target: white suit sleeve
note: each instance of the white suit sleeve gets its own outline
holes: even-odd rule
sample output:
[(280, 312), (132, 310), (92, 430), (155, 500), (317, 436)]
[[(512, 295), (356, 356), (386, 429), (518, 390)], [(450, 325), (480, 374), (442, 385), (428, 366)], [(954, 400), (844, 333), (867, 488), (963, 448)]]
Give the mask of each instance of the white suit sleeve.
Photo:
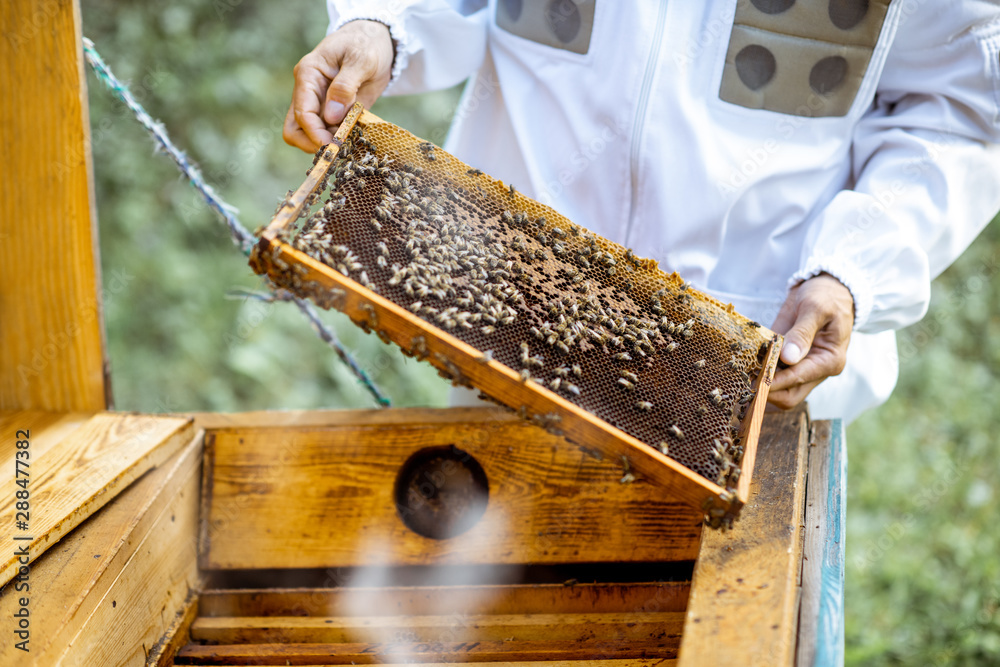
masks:
[(855, 303), (855, 329), (870, 333), (907, 326), (924, 316), (930, 299), (930, 282), (962, 253), (1000, 208), (1000, 101), (1000, 7), (992, 1), (938, 1), (921, 5), (914, 14), (903, 16), (879, 82), (874, 106), (856, 127), (852, 147), (853, 189), (841, 191), (811, 224), (799, 271), (791, 278), (790, 286), (824, 271), (834, 275), (851, 290)]
[(462, 82), (480, 68), (485, 56), (487, 37), (487, 0), (326, 0), (330, 21), (329, 34), (352, 20), (371, 20), (383, 23), (389, 28), (396, 50), (391, 81), (385, 94), (410, 94), (446, 88)]

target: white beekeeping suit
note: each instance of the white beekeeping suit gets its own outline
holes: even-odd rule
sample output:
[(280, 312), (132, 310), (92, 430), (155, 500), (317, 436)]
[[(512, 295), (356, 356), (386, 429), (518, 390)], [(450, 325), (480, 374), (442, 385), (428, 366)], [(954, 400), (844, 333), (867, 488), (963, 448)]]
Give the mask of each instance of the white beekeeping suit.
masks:
[(332, 31), (353, 19), (371, 19), (388, 25), (396, 47), (390, 95), (444, 88), (469, 79), (445, 148), (605, 237), (634, 249), (767, 326), (775, 318), (790, 286), (825, 271), (849, 288), (855, 304), (855, 325), (843, 374), (824, 381), (809, 397), (813, 416), (852, 418), (889, 397), (898, 372), (894, 330), (918, 321), (927, 310), (931, 280), (955, 260), (1000, 207), (1000, 112), (1000, 7), (996, 2), (944, 0), (726, 0), (613, 2), (609, 0), (328, 0)]

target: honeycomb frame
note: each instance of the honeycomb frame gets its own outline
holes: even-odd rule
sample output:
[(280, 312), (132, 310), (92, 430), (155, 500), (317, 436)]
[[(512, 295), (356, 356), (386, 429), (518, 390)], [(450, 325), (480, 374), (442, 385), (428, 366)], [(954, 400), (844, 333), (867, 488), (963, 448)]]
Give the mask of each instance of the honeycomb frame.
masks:
[[(351, 132), (381, 130), (395, 132), (411, 144), (413, 155), (444, 163), (433, 168), (460, 175), (464, 182), (473, 177), (479, 194), (462, 189), (463, 195), (491, 202), (509, 198), (514, 210), (540, 212), (538, 237), (556, 229), (581, 230), (562, 216), (412, 135), (355, 105), (339, 128), (332, 145), (320, 149), (304, 183), (282, 203), (268, 227), (261, 230), (249, 264), (258, 274), (267, 274), (273, 282), (314, 300), (321, 307), (338, 309), (366, 331), (375, 331), (383, 341), (395, 343), (407, 354), (429, 362), (454, 383), (478, 388), (485, 396), (592, 453), (623, 461), (627, 478), (637, 475), (663, 486), (667, 494), (704, 511), (707, 525), (717, 527), (731, 525), (747, 497), (768, 389), (776, 367), (781, 337), (734, 312), (733, 308), (687, 286), (676, 274), (668, 275), (658, 269), (654, 260), (636, 258), (629, 250), (582, 230), (587, 241), (607, 263), (601, 270), (611, 272), (620, 265), (637, 278), (628, 281), (628, 291), (655, 300), (652, 287), (663, 286), (658, 294), (675, 295), (690, 308), (697, 307), (699, 330), (704, 319), (757, 343), (745, 350), (757, 350), (758, 367), (753, 378), (744, 372), (750, 390), (735, 419), (736, 400), (731, 398), (729, 412), (733, 439), (742, 447), (737, 470), (723, 486), (709, 478), (581, 406), (549, 385), (530, 380), (509, 361), (505, 364), (450, 332), (455, 322), (428, 321), (382, 294), (366, 272), (351, 277), (352, 269), (336, 263), (328, 254), (319, 259), (296, 247), (303, 235), (293, 238), (295, 223), (309, 212), (332, 178), (342, 180), (344, 146), (352, 150)], [(683, 325), (669, 323), (670, 331), (684, 344)], [(645, 347), (654, 356), (663, 350)], [(642, 348), (630, 348), (645, 357)], [(673, 339), (664, 335), (658, 344)], [(325, 223), (317, 217), (317, 230)], [(694, 317), (686, 325), (691, 330)]]

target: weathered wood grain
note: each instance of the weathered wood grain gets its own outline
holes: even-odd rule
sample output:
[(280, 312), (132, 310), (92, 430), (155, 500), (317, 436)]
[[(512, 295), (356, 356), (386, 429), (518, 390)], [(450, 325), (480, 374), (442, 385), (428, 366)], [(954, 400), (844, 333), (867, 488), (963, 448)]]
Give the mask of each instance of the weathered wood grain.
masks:
[(176, 617), (159, 642), (149, 651), (146, 662), (149, 667), (171, 667), (175, 665), (174, 659), (177, 652), (190, 642), (190, 627), (197, 617), (199, 608), (197, 594), (192, 594), (192, 598), (183, 612)]
[[(202, 565), (210, 569), (297, 568), (465, 563), (547, 563), (694, 560), (701, 531), (701, 514), (666, 496), (666, 490), (647, 482), (623, 483), (620, 462), (595, 460), (574, 446), (535, 427), (508, 419), (448, 420), (448, 410), (407, 411), (415, 421), (365, 424), (368, 412), (356, 413), (356, 422), (323, 428), (318, 426), (211, 430), (207, 436)], [(398, 470), (412, 454), (425, 448), (455, 445), (475, 458), (483, 467), (489, 482), (489, 502), (484, 516), (467, 533), (444, 540), (426, 538), (405, 527), (396, 510), (393, 489)]]
[(783, 413), (768, 413), (764, 420), (749, 500), (734, 528), (728, 532), (706, 531), (695, 567), (679, 663), (683, 667), (699, 667), (703, 665), (758, 665), (772, 667), (794, 664), (798, 618), (806, 473), (808, 458), (808, 416), (804, 409)]
[[(58, 440), (45, 436), (46, 430), (32, 430), (29, 465), (29, 499), (28, 530), (16, 530), (17, 509), (15, 492), (20, 490), (12, 473), (0, 483), (0, 536), (5, 544), (14, 544), (13, 537), (29, 537), (29, 562), (35, 559), (142, 474), (165, 461), (191, 440), (193, 429), (191, 418), (149, 416), (121, 413), (98, 413), (74, 429), (62, 427), (74, 424), (75, 419), (50, 421), (50, 426), (56, 426), (61, 436)], [(10, 580), (18, 570), (17, 557), (11, 548), (0, 559), (0, 586)], [(6, 456), (0, 463), (2, 469), (13, 472), (15, 451), (5, 443)], [(19, 419), (14, 414), (7, 420), (15, 430)], [(14, 433), (4, 433), (4, 437), (13, 437)], [(36, 437), (41, 446), (35, 450)]]
[[(75, 638), (128, 567), (135, 567), (135, 555), (158, 521), (176, 522), (176, 512), (164, 515), (172, 498), (183, 484), (199, 467), (201, 456), (201, 441), (192, 441), (180, 453), (124, 490), (100, 511), (90, 517), (35, 561), (31, 570), (30, 608), (32, 616), (32, 637), (28, 656), (16, 650), (9, 642), (0, 643), (0, 664), (54, 664), (69, 648)], [(18, 594), (9, 583), (0, 593), (0, 613), (7, 618), (16, 609)], [(187, 540), (187, 556), (192, 568), (196, 560), (194, 522)], [(89, 642), (85, 639), (75, 644), (75, 649)], [(169, 595), (160, 600), (165, 606), (170, 602)]]
[(369, 615), (426, 615), (447, 613), (460, 614), (616, 613), (673, 612), (686, 611), (690, 582), (609, 584), (578, 583), (574, 585), (554, 584), (469, 585), (415, 586), (375, 588), (350, 587), (310, 589), (206, 590), (200, 596), (200, 614), (204, 617), (239, 616), (315, 616), (348, 615), (353, 610)]
[(96, 221), (91, 176), (90, 133), (78, 1), (64, 0), (48, 2), (0, 2), (0, 90), (0, 124), (4, 135), (0, 146), (0, 279), (4, 291), (0, 305), (0, 410), (31, 409), (58, 411), (93, 411), (106, 409), (104, 370), (105, 366)]
[[(634, 659), (587, 660), (583, 662), (576, 660), (510, 661), (444, 662), (414, 662), (396, 663), (378, 662), (385, 667), (438, 667), (455, 667), (456, 665), (473, 664), (479, 667), (624, 667), (671, 667), (676, 664), (676, 660), (667, 658), (659, 658), (643, 659)], [(198, 662), (197, 664), (208, 667), (212, 667), (220, 664), (211, 662)], [(269, 664), (257, 661), (260, 657), (255, 657), (255, 664)], [(300, 664), (287, 662), (281, 664)]]
[(405, 636), (410, 643), (503, 641), (512, 642), (555, 640), (580, 642), (596, 640), (632, 642), (672, 637), (679, 643), (684, 620), (684, 612), (624, 613), (458, 614), (451, 612), (438, 615), (370, 616), (366, 615), (297, 617), (201, 617), (191, 627), (192, 640), (215, 644), (274, 643), (388, 643)]
[(813, 422), (805, 516), (805, 535), (802, 574), (802, 589), (797, 656), (797, 667), (838, 667), (844, 663), (844, 557), (846, 526), (846, 459), (843, 440), (843, 426), (841, 420)]
[(145, 665), (151, 652), (193, 600), (199, 585), (195, 544), (197, 540), (200, 439), (178, 462), (145, 512), (152, 517), (147, 534), (129, 536), (131, 553), (85, 622), (53, 664), (86, 667), (94, 665)]
[(458, 663), (501, 662), (505, 664), (530, 661), (573, 660), (590, 662), (618, 658), (652, 658), (671, 659), (677, 655), (672, 640), (659, 641), (630, 641), (624, 642), (590, 641), (456, 642), (437, 642), (412, 645), (404, 641), (379, 644), (329, 644), (317, 643), (295, 644), (252, 644), (207, 646), (190, 644), (178, 652), (176, 664), (195, 665), (289, 665), (378, 664), (389, 662), (439, 662)]

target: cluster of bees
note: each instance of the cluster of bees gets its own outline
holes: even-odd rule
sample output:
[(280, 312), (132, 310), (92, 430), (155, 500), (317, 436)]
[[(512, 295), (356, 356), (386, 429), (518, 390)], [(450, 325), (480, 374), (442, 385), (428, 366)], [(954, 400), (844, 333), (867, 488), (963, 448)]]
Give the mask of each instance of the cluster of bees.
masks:
[(302, 226), (292, 241), (295, 247), (484, 352), (482, 359), (499, 361), (517, 371), (524, 382), (534, 382), (579, 405), (725, 487), (733, 487), (739, 479), (742, 450), (739, 427), (753, 398), (752, 375), (760, 370), (762, 336), (755, 337), (752, 326), (741, 332), (723, 331), (685, 283), (669, 280), (648, 261), (564, 220), (549, 222), (537, 205), (472, 168), (457, 175), (441, 164), (454, 158), (437, 156), (433, 145), (425, 142), (395, 152), (355, 128), (331, 171), (330, 198)]

